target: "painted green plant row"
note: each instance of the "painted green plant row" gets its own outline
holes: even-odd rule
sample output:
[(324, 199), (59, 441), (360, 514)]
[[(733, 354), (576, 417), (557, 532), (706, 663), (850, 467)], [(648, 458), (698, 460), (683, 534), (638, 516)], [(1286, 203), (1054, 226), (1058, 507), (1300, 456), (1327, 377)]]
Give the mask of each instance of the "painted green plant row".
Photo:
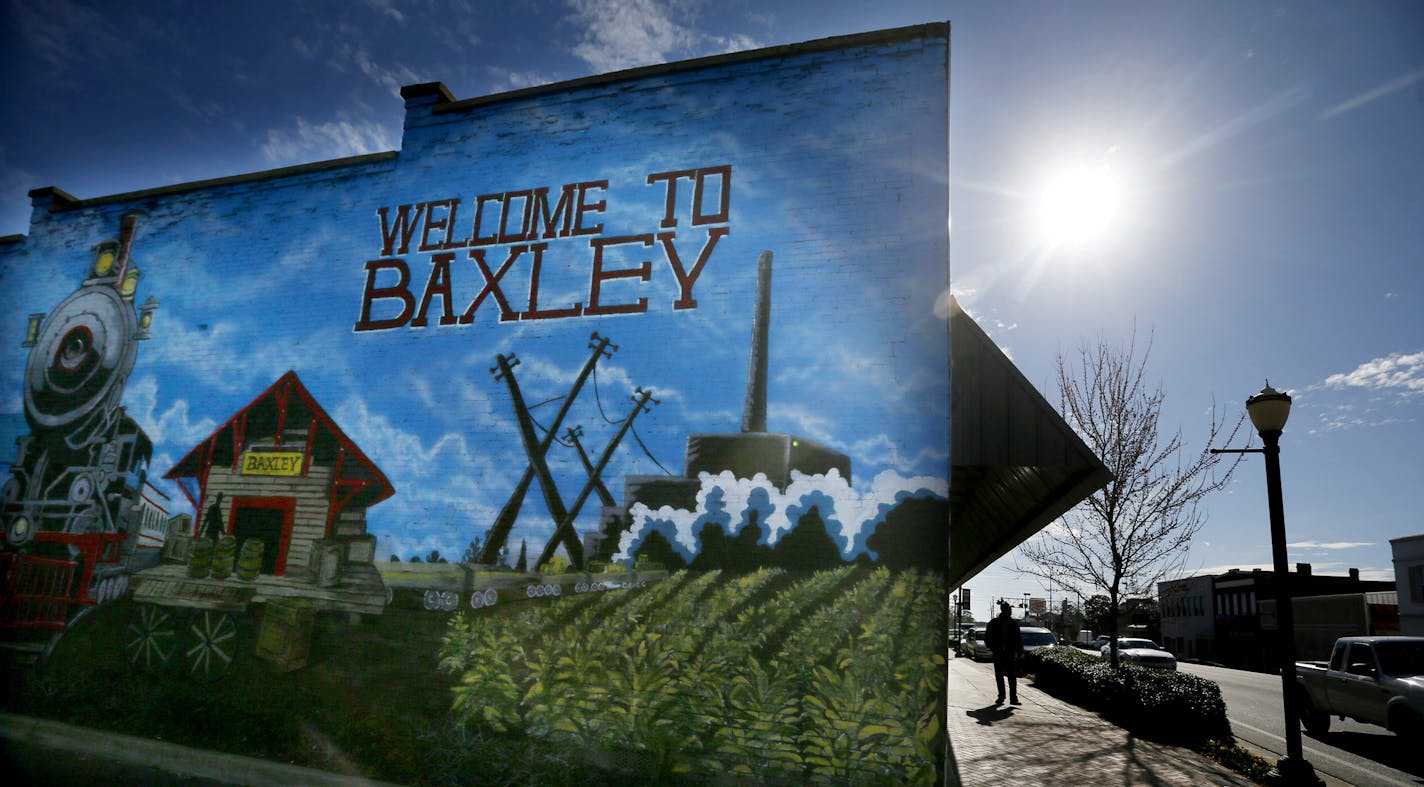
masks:
[(637, 759), (656, 777), (732, 775), (744, 779), (858, 783), (936, 782), (942, 742), (944, 597), (938, 575), (849, 566), (808, 575), (788, 575), (772, 568), (744, 575), (680, 572), (651, 587), (560, 600), (534, 610), (461, 615), (453, 620), (441, 648), (441, 667), (458, 676), (452, 709), (459, 722), (502, 733), (539, 735)]

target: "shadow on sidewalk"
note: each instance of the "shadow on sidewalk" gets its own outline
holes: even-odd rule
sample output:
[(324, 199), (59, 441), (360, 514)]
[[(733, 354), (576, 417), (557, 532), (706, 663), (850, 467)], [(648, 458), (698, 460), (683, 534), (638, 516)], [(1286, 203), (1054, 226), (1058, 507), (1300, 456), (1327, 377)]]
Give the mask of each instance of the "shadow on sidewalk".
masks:
[(966, 715), (975, 719), (979, 725), (991, 726), (997, 722), (1003, 721), (1013, 716), (1015, 710), (1015, 706), (1004, 706), (996, 704), (974, 710), (966, 711)]

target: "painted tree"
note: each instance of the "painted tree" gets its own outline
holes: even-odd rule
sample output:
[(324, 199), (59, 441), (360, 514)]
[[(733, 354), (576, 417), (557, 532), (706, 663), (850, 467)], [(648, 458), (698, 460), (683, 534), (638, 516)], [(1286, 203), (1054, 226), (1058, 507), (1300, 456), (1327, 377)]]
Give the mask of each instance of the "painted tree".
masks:
[(1061, 411), (1066, 421), (1104, 463), (1114, 479), (1021, 547), (1015, 568), (1065, 590), (1079, 590), (1085, 586), (1104, 592), (1109, 602), (1106, 623), (1113, 638), (1111, 665), (1118, 666), (1117, 640), (1120, 608), (1125, 598), (1153, 593), (1156, 583), (1184, 566), (1190, 545), (1205, 522), (1204, 498), (1225, 486), (1242, 457), (1209, 454), (1207, 446), (1231, 444), (1244, 423), (1244, 414), (1232, 426), (1211, 407), (1202, 451), (1187, 452), (1180, 430), (1165, 435), (1160, 424), (1165, 393), (1146, 379), (1151, 340), (1139, 358), (1135, 333), (1124, 346), (1111, 345), (1100, 338), (1094, 346), (1084, 342), (1071, 360), (1060, 354), (1056, 367)]

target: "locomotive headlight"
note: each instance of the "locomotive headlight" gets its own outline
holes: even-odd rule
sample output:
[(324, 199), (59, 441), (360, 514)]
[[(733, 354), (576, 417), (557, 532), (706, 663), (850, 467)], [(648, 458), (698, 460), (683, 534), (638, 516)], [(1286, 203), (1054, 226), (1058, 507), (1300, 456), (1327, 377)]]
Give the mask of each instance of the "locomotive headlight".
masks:
[(131, 301), (135, 294), (140, 276), (140, 270), (136, 267), (131, 266), (125, 271), (123, 279), (118, 288), (119, 293), (123, 299)]
[(117, 240), (105, 240), (94, 247), (94, 259), (92, 271), (92, 275), (96, 277), (110, 276), (114, 274), (114, 266), (118, 256), (119, 244)]
[(18, 546), (27, 542), (30, 538), (32, 534), (32, 529), (30, 521), (24, 515), (20, 515), (11, 520), (6, 530), (6, 538), (8, 543), (13, 546)]
[(140, 315), (137, 330), (134, 337), (137, 340), (146, 340), (152, 337), (150, 331), (154, 317), (153, 313), (157, 310), (159, 303), (157, 299), (150, 295), (143, 304), (139, 306)]
[(20, 345), (26, 348), (34, 346), (37, 342), (38, 336), (45, 314), (43, 313), (34, 313), (29, 315), (25, 341)]

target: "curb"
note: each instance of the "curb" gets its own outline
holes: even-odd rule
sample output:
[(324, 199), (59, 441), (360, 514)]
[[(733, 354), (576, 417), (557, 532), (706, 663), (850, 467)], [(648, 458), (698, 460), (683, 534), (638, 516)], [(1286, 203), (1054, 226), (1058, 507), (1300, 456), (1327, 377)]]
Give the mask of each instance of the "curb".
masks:
[(370, 779), (354, 774), (343, 774), (227, 753), (210, 751), (146, 738), (92, 729), (54, 721), (0, 712), (0, 740), (10, 740), (59, 751), (83, 754), (119, 763), (154, 767), (177, 776), (207, 779), (227, 784), (251, 787), (289, 787), (293, 785), (344, 787), (351, 785), (366, 787), (399, 787), (390, 783)]

